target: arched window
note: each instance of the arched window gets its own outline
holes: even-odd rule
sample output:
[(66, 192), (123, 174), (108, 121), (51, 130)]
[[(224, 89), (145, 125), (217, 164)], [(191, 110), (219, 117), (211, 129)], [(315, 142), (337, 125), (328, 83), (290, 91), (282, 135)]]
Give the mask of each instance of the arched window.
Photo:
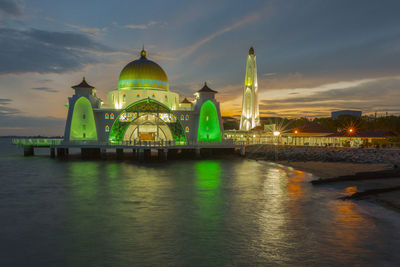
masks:
[(110, 119), (114, 119), (114, 113), (111, 113), (110, 115)]
[(189, 133), (190, 130), (188, 126), (187, 125), (185, 129), (186, 133)]
[(181, 119), (183, 122), (184, 118), (184, 116), (183, 113), (180, 117), (180, 121)]
[(188, 120), (189, 120), (189, 116), (190, 115), (186, 114), (185, 119)]
[(152, 97), (153, 98), (155, 98), (155, 94), (153, 92)]
[(86, 119), (86, 115), (84, 113), (82, 116), (83, 119)]
[(109, 119), (109, 114), (107, 113), (105, 113), (105, 119)]
[(107, 124), (105, 127), (105, 132), (109, 132), (110, 130), (109, 126)]
[(122, 100), (124, 104), (126, 101), (126, 94), (123, 94), (123, 99)]
[(138, 99), (140, 96), (140, 94), (138, 92), (137, 95)]

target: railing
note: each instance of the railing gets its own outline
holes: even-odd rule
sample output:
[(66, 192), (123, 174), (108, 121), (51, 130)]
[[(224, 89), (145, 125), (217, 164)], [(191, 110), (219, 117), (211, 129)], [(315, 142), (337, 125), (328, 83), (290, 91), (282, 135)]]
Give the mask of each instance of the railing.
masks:
[(168, 147), (191, 146), (195, 147), (200, 146), (204, 147), (206, 146), (213, 147), (218, 146), (222, 146), (243, 145), (245, 142), (238, 142), (231, 139), (224, 139), (220, 141), (156, 141), (100, 141), (80, 140), (76, 140), (64, 141), (63, 139), (47, 138), (12, 138), (12, 144), (19, 146), (47, 147), (60, 145), (63, 146), (74, 146), (78, 147), (85, 146), (112, 146), (145, 147), (159, 147)]
[(142, 147), (151, 148), (169, 147), (192, 146), (194, 147), (199, 146), (203, 146), (201, 147), (208, 146), (212, 147), (215, 146), (230, 146), (235, 145), (234, 141), (230, 139), (226, 140), (216, 141), (198, 141), (194, 142), (190, 141), (187, 142), (183, 141), (135, 141), (137, 140), (131, 141), (91, 141), (77, 140), (63, 141), (57, 145), (68, 146), (93, 146), (116, 147), (120, 146), (129, 147)]
[(19, 146), (27, 146), (44, 147), (48, 147), (52, 145), (57, 145), (61, 144), (62, 140), (63, 139), (47, 138), (15, 138), (13, 139), (12, 140), (12, 144)]

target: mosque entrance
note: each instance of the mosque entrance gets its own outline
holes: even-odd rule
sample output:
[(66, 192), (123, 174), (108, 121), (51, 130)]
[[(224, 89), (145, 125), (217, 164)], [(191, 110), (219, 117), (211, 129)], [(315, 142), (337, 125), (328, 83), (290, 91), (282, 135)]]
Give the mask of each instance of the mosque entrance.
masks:
[(153, 114), (145, 114), (140, 117), (132, 122), (127, 129), (124, 134), (123, 141), (129, 142), (140, 141), (160, 141), (164, 142), (169, 141), (174, 141), (173, 136), (167, 124), (161, 119), (157, 116)]
[(124, 109), (116, 119), (111, 129), (109, 136), (109, 142), (125, 142), (132, 143), (140, 141), (155, 142), (167, 142), (172, 141), (182, 143), (182, 144), (186, 142), (185, 132), (180, 122), (172, 111), (162, 103), (148, 98), (131, 104), (125, 109)]

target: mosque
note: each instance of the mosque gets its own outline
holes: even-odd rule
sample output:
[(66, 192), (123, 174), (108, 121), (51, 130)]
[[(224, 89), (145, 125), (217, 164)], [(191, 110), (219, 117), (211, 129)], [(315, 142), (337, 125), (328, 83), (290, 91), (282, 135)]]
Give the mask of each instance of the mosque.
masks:
[(223, 127), (219, 103), (215, 98), (216, 91), (209, 88), (206, 84), (194, 94), (195, 100), (190, 102), (186, 97), (181, 102), (177, 93), (170, 91), (168, 78), (164, 70), (156, 63), (148, 59), (146, 52), (143, 48), (140, 54), (140, 58), (129, 63), (123, 68), (119, 76), (118, 88), (107, 93), (107, 103), (103, 102), (96, 94), (96, 89), (87, 83), (84, 77), (80, 84), (73, 86), (74, 94), (68, 100), (68, 115), (66, 123), (64, 141), (95, 141), (99, 143), (119, 143), (123, 142), (134, 145), (145, 141), (150, 142), (185, 144), (200, 142), (220, 142), (223, 137)]

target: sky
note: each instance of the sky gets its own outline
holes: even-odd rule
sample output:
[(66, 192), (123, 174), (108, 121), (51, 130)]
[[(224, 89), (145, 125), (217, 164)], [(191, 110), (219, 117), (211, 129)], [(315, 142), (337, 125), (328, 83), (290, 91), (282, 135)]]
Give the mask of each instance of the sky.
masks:
[(221, 102), (222, 115), (227, 116), (240, 115), (246, 60), (250, 46), (254, 46), (257, 61), (260, 107), (260, 115), (266, 117), (328, 117), (332, 111), (343, 109), (357, 109), (366, 114), (400, 114), (400, 1), (374, 0), (312, 0), (180, 1), (108, 1), (0, 0), (0, 135), (63, 135), (67, 111), (65, 107), (68, 97), (73, 94), (72, 86), (79, 83), (84, 75), (89, 83), (96, 87), (98, 96), (105, 100), (106, 92), (116, 88), (120, 70), (131, 61), (137, 59), (142, 46), (147, 50), (148, 58), (158, 63), (167, 73), (171, 90), (193, 100), (193, 93), (200, 89), (205, 81), (213, 89), (218, 91), (217, 100)]

